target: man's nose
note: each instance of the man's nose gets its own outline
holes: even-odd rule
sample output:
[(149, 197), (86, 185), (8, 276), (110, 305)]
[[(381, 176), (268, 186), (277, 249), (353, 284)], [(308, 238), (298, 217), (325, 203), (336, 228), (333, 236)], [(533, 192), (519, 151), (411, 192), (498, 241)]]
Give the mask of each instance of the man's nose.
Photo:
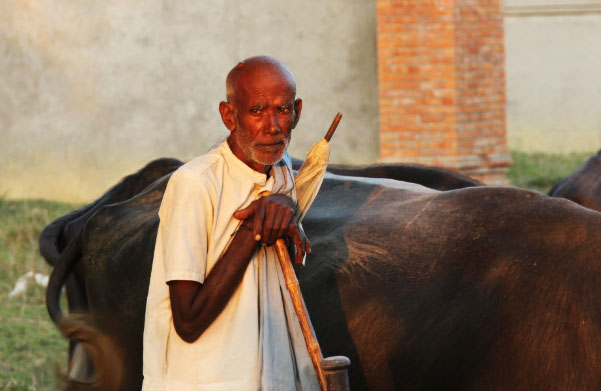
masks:
[(266, 129), (268, 133), (276, 134), (280, 132), (281, 132), (281, 130), (279, 126), (277, 117), (277, 113), (271, 112), (270, 112), (267, 117), (267, 125)]

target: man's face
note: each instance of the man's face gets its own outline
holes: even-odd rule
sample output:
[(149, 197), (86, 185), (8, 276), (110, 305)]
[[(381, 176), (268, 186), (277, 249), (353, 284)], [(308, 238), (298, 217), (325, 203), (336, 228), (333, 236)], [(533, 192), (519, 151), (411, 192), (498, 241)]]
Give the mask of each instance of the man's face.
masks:
[(242, 75), (236, 86), (233, 102), (228, 102), (233, 111), (234, 124), (233, 129), (226, 123), (232, 133), (228, 141), (232, 150), (237, 157), (250, 167), (259, 172), (266, 172), (270, 166), (280, 161), (284, 154), (290, 141), (292, 129), (295, 127), (302, 104), (300, 100), (295, 101), (295, 92), (294, 85), (283, 75), (273, 71), (263, 71), (259, 70)]

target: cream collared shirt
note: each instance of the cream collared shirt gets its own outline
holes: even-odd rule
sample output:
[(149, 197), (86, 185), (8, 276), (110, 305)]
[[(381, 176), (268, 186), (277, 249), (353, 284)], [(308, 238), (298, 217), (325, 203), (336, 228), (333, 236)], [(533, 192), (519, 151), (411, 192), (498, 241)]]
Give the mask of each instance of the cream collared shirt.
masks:
[(192, 160), (178, 169), (171, 177), (166, 189), (159, 212), (160, 222), (158, 230), (146, 307), (143, 357), (144, 391), (200, 391), (289, 390), (312, 389), (317, 385), (311, 378), (314, 374), (303, 358), (295, 357), (298, 342), (291, 341), (290, 321), (294, 316), (283, 302), (289, 297), (281, 288), (281, 278), (274, 247), (261, 247), (254, 255), (239, 286), (223, 311), (198, 340), (191, 344), (184, 341), (177, 335), (173, 324), (167, 282), (171, 280), (190, 280), (202, 283), (228, 245), (240, 222), (232, 217), (233, 213), (247, 206), (264, 191), (287, 194), (295, 199), (294, 181), (287, 154), (283, 161), (273, 166), (269, 177), (253, 170), (238, 159), (224, 141), (206, 154)]

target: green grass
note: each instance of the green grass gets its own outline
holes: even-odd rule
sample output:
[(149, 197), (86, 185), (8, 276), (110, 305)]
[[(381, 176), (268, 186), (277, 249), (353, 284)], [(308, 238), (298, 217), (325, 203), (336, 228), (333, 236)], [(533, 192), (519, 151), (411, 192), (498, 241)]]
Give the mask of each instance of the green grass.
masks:
[[(44, 301), (45, 289), (31, 283), (24, 295), (11, 299), (7, 295), (13, 288), (18, 278), (30, 271), (49, 274), (50, 269), (39, 254), (37, 241), (40, 231), (54, 219), (80, 206), (74, 205), (41, 201), (6, 201), (0, 199), (0, 320), (0, 390), (31, 391), (57, 390), (57, 376), (66, 373), (67, 351), (67, 343), (60, 335), (48, 317)], [(510, 169), (508, 175), (512, 185), (546, 193), (552, 185), (582, 165), (592, 153), (564, 155), (534, 154), (512, 152), (514, 164)]]
[(23, 294), (12, 298), (8, 297), (19, 277), (30, 271), (49, 275), (50, 269), (39, 253), (37, 241), (41, 229), (54, 219), (77, 207), (73, 205), (38, 201), (7, 201), (0, 198), (0, 320), (0, 390), (31, 391), (58, 390), (56, 384), (57, 374), (66, 372), (67, 352), (67, 344), (50, 320), (45, 307), (45, 288), (31, 283)]
[(511, 184), (518, 187), (535, 190), (546, 194), (550, 190), (553, 185), (561, 180), (581, 166), (590, 157), (595, 153), (575, 153), (563, 155), (559, 154), (530, 153), (520, 152), (512, 152), (513, 165), (509, 168), (508, 175)]

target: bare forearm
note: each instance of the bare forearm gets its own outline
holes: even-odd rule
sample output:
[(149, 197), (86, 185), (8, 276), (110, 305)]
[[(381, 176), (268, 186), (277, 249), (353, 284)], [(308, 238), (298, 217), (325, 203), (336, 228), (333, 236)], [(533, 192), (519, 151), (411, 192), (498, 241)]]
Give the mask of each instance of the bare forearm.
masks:
[(173, 281), (169, 283), (173, 318), (176, 330), (182, 339), (188, 342), (193, 342), (202, 334), (217, 317), (225, 307), (240, 284), (250, 261), (258, 246), (253, 236), (252, 229), (241, 228), (235, 236), (224, 254), (217, 262), (205, 280), (203, 284), (196, 284), (192, 286), (181, 281)]
[(296, 262), (302, 262), (305, 252), (310, 252), (310, 247), (307, 239), (294, 218), (295, 202), (288, 197), (280, 194), (276, 194), (255, 200), (249, 206), (234, 213), (233, 217), (243, 221), (241, 228), (232, 241), (223, 255), (218, 261), (202, 284), (191, 281), (170, 281), (169, 286), (173, 319), (177, 333), (186, 341), (193, 342), (202, 334), (217, 317), (225, 307), (240, 284), (250, 261), (259, 244), (270, 245), (281, 237), (287, 236), (291, 238), (297, 250)]

